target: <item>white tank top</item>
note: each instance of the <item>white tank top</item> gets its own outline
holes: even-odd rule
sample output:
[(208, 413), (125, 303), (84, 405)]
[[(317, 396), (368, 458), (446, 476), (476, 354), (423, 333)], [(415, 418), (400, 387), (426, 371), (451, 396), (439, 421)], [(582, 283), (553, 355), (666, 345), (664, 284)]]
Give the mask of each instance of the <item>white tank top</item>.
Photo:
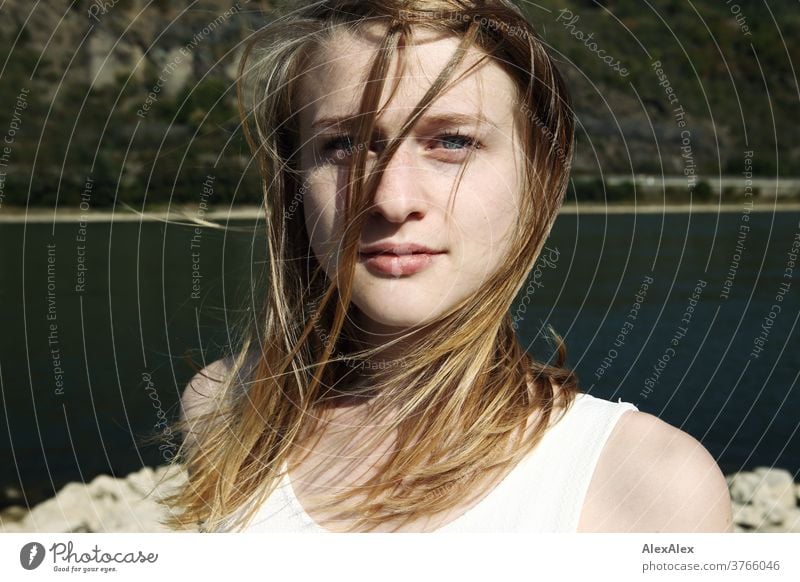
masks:
[[(575, 532), (590, 482), (602, 450), (619, 418), (628, 410), (639, 410), (634, 404), (622, 401), (612, 402), (580, 392), (568, 412), (546, 432), (539, 444), (510, 471), (483, 499), (460, 516), (434, 531), (439, 532)], [(243, 529), (217, 528), (214, 532), (233, 531), (275, 533), (292, 532), (332, 533), (315, 522), (306, 512), (295, 495), (284, 464), (281, 471), (283, 475), (277, 487)]]

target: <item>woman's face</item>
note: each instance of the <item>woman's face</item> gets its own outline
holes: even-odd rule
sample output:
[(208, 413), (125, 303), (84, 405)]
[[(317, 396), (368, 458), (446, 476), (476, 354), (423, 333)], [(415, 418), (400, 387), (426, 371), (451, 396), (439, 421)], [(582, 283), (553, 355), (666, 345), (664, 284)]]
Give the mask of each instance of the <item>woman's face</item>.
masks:
[[(360, 238), (360, 248), (390, 245), (377, 254), (360, 255), (354, 276), (353, 301), (359, 309), (359, 323), (367, 332), (379, 334), (396, 332), (428, 322), (476, 290), (503, 262), (518, 210), (523, 158), (513, 127), (515, 103), (513, 82), (502, 69), (489, 60), (443, 92), (402, 142), (384, 171)], [(313, 251), (328, 275), (334, 272), (341, 241), (348, 158), (358, 147), (345, 124), (335, 125), (334, 120), (345, 120), (356, 112), (363, 86), (359, 84), (378, 45), (342, 31), (317, 57), (316, 68), (302, 80), (300, 124), (305, 221)], [(396, 135), (407, 117), (459, 45), (457, 38), (416, 29), (413, 43), (404, 48), (407, 67), (398, 88), (387, 107), (386, 100), (397, 75), (397, 58), (392, 64), (379, 106), (386, 109), (378, 119), (367, 162), (368, 173), (384, 141)], [(416, 244), (438, 252), (401, 256), (410, 250), (391, 245)], [(480, 57), (474, 49), (456, 72), (455, 79)], [(475, 151), (452, 198), (450, 192), (471, 150)]]

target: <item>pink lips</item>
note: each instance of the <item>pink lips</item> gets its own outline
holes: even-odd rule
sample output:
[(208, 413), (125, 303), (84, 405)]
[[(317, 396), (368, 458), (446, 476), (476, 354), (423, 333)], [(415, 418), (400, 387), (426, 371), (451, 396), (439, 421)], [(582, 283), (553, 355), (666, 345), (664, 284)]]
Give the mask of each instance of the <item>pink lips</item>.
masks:
[(369, 245), (361, 249), (359, 257), (364, 263), (368, 270), (376, 274), (387, 275), (397, 277), (410, 275), (421, 271), (430, 266), (438, 256), (445, 253), (416, 243), (380, 243), (375, 245)]

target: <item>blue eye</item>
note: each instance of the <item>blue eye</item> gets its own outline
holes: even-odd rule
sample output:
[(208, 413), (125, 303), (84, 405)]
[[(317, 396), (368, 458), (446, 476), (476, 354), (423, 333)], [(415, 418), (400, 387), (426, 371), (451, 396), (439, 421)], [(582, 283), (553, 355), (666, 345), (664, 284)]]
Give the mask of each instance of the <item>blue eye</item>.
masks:
[[(457, 132), (444, 134), (436, 138), (436, 142), (443, 144), (452, 144), (456, 145), (461, 144), (462, 148), (456, 148), (456, 150), (464, 148), (462, 147), (470, 147), (479, 148), (480, 144), (473, 138), (467, 135), (461, 134), (460, 132), (456, 131)], [(447, 150), (453, 150), (454, 148), (444, 147)]]
[[(343, 160), (355, 152), (356, 146), (349, 134), (340, 134), (331, 137), (323, 142), (322, 148), (322, 152), (326, 160), (332, 163)], [(439, 135), (432, 140), (437, 145), (441, 144), (441, 149), (454, 152), (460, 152), (470, 148), (475, 149), (479, 149), (483, 146), (478, 140), (466, 134), (462, 134), (458, 131), (450, 131)]]

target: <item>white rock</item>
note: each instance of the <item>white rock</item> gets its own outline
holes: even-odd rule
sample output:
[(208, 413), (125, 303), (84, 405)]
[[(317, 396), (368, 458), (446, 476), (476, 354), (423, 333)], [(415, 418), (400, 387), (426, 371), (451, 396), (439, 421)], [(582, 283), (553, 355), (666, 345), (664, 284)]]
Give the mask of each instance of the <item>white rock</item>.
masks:
[(125, 478), (130, 487), (144, 496), (151, 493), (155, 484), (154, 470), (149, 467), (144, 467), (136, 472), (130, 474)]
[(737, 524), (749, 528), (758, 528), (764, 523), (765, 519), (763, 508), (748, 504), (741, 504), (734, 501), (732, 505), (733, 521)]
[(765, 533), (800, 533), (800, 509), (794, 508), (786, 510), (784, 521), (780, 524), (767, 524), (759, 528), (757, 531)]
[(773, 501), (773, 502), (764, 504), (758, 503), (754, 505), (764, 517), (764, 522), (773, 525), (778, 525), (783, 524), (788, 512), (791, 508), (786, 507), (777, 502)]
[(20, 521), (0, 524), (0, 530), (7, 532), (53, 532), (57, 533), (74, 532), (165, 532), (172, 531), (161, 524), (168, 510), (159, 500), (166, 495), (174, 493), (187, 479), (186, 471), (181, 465), (159, 467), (155, 471), (147, 466), (123, 479), (115, 479), (107, 475), (100, 475), (87, 484), (69, 483), (60, 490), (56, 496), (37, 505)]
[(761, 480), (760, 477), (751, 472), (743, 471), (726, 477), (729, 486), (729, 490), (732, 501), (744, 505), (752, 502), (754, 496), (757, 488)]
[(82, 483), (69, 483), (60, 490), (56, 496), (41, 503), (34, 507), (25, 519), (20, 523), (27, 531), (48, 532), (61, 532), (82, 531), (86, 528), (85, 509), (91, 506), (91, 499)]
[(760, 479), (753, 498), (753, 503), (757, 504), (772, 505), (776, 503), (787, 509), (796, 507), (796, 498), (795, 487), (791, 473), (783, 469), (772, 468), (768, 467), (760, 467), (755, 469), (753, 473)]
[(99, 475), (88, 484), (86, 486), (88, 492), (94, 499), (107, 499), (113, 502), (122, 503), (126, 500), (131, 501), (142, 499), (145, 496), (133, 489), (129, 484), (126, 479), (116, 479), (106, 475)]
[(787, 511), (786, 518), (783, 524), (783, 531), (794, 533), (800, 533), (800, 508), (794, 508)]
[(22, 524), (18, 523), (0, 523), (0, 533), (24, 533), (28, 531)]

